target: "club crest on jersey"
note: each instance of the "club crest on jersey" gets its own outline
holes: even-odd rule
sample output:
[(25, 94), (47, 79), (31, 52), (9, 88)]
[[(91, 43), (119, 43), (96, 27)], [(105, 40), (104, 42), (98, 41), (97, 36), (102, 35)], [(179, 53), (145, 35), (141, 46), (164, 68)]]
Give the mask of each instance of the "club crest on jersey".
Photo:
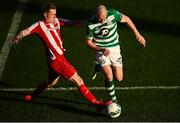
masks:
[(103, 36), (104, 37), (108, 35), (110, 31), (108, 28), (101, 28), (99, 32), (99, 34)]
[(111, 25), (112, 24), (111, 20), (108, 19), (107, 21), (107, 25)]

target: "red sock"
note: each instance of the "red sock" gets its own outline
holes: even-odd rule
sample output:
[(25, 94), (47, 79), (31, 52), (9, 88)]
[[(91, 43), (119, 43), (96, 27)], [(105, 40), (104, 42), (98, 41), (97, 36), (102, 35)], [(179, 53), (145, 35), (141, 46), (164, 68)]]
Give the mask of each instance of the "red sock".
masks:
[(78, 88), (80, 93), (86, 98), (86, 100), (93, 104), (97, 102), (96, 98), (95, 97), (91, 92), (86, 86), (85, 84), (81, 84), (83, 85), (79, 86), (79, 88)]

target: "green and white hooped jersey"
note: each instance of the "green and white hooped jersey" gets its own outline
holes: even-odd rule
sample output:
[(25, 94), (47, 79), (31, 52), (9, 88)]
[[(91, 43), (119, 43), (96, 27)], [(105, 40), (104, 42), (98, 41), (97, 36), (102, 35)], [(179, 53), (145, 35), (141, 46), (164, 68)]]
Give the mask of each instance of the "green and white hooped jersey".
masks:
[(102, 48), (108, 48), (112, 47), (119, 46), (119, 36), (117, 30), (117, 24), (118, 20), (120, 22), (122, 18), (122, 14), (117, 11), (113, 9), (109, 10), (108, 9), (107, 17), (104, 23), (102, 23), (98, 22), (95, 16), (90, 20), (87, 26), (87, 38), (91, 40), (95, 41), (96, 45)]

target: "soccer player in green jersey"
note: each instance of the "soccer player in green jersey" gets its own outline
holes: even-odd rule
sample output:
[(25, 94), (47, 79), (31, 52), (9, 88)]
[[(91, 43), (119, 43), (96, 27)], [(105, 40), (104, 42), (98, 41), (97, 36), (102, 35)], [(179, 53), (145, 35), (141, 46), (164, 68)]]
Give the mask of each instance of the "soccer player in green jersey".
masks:
[(86, 42), (87, 46), (96, 51), (96, 58), (97, 62), (99, 62), (102, 68), (102, 70), (105, 75), (105, 86), (108, 93), (113, 102), (117, 102), (117, 99), (115, 93), (114, 81), (113, 76), (116, 80), (120, 82), (123, 78), (123, 70), (122, 57), (120, 53), (121, 52), (119, 42), (119, 36), (117, 30), (117, 22), (125, 23), (134, 33), (137, 40), (140, 43), (145, 47), (146, 43), (145, 39), (139, 32), (129, 17), (117, 11), (118, 10), (110, 9), (109, 10), (103, 5), (99, 5), (96, 10), (95, 14), (88, 23), (87, 26), (87, 35)]

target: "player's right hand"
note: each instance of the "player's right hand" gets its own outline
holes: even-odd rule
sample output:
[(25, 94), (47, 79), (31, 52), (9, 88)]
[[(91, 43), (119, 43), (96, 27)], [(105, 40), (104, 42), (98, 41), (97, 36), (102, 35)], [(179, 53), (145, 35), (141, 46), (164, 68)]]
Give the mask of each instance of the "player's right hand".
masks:
[(22, 36), (17, 35), (14, 40), (13, 43), (14, 44), (18, 44), (21, 39), (22, 41)]
[(101, 51), (103, 54), (103, 55), (108, 56), (110, 55), (110, 51), (106, 48), (102, 48)]

